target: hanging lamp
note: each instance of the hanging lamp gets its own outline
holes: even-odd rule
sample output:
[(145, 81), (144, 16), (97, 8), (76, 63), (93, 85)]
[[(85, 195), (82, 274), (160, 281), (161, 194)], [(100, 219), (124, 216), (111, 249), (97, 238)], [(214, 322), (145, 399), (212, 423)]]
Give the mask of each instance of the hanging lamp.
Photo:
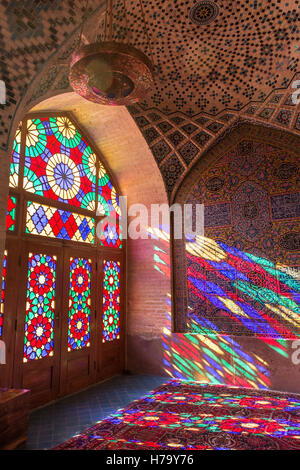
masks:
[[(69, 79), (70, 85), (76, 93), (90, 101), (105, 105), (129, 105), (135, 103), (144, 98), (153, 86), (153, 62), (143, 52), (128, 43), (128, 27), (126, 5), (126, 0), (122, 0), (125, 13), (127, 43), (113, 41), (113, 10), (114, 0), (106, 0), (104, 40), (85, 45), (81, 45), (82, 30), (80, 36), (80, 42), (79, 46), (72, 55), (70, 66)], [(152, 53), (148, 33), (142, 1), (139, 0), (148, 46), (152, 58)]]

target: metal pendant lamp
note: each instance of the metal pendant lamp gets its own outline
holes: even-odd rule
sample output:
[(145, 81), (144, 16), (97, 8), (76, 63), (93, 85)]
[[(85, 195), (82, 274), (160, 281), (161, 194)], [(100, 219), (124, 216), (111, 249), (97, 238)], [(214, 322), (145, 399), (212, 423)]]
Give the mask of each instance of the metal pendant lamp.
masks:
[[(137, 102), (145, 97), (153, 87), (153, 62), (144, 53), (127, 42), (116, 42), (113, 38), (113, 12), (114, 0), (107, 0), (106, 4), (104, 34), (104, 41), (100, 41), (89, 44), (79, 46), (72, 55), (70, 66), (69, 79), (70, 84), (76, 93), (90, 101), (104, 105), (129, 105)], [(152, 58), (152, 53), (147, 28), (142, 1), (139, 0), (140, 7), (146, 33), (149, 50)], [(123, 1), (126, 23), (126, 35), (128, 41), (128, 27), (126, 5), (126, 0)]]

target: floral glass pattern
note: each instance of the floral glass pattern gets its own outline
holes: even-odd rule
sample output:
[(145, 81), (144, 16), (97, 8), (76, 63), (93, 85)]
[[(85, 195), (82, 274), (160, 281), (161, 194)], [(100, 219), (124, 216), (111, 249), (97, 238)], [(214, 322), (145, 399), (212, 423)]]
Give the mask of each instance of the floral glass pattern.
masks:
[(7, 262), (7, 250), (4, 251), (3, 260), (2, 280), (1, 292), (0, 311), (0, 337), (2, 336), (3, 332), (3, 324), (4, 308), (5, 294), (6, 282)]
[(54, 354), (54, 346), (53, 342), (54, 332), (54, 319), (55, 305), (56, 283), (56, 256), (30, 253), (28, 263), (27, 291), (26, 300), (25, 332), (24, 341), (24, 351), (23, 362), (45, 358)]
[(91, 299), (91, 260), (83, 258), (70, 258), (70, 275), (69, 298), (69, 309), (68, 332), (68, 351), (80, 349), (90, 346), (90, 321)]
[(16, 211), (16, 197), (12, 196), (9, 195), (8, 198), (7, 212), (6, 223), (6, 230), (13, 231), (14, 231), (15, 227)]
[(110, 261), (104, 260), (103, 269), (103, 343), (115, 340), (120, 338), (120, 261)]
[(67, 116), (51, 118), (34, 119), (27, 121), (24, 177), (23, 186), (25, 190), (46, 197), (86, 209), (95, 210), (96, 172), (96, 155)]

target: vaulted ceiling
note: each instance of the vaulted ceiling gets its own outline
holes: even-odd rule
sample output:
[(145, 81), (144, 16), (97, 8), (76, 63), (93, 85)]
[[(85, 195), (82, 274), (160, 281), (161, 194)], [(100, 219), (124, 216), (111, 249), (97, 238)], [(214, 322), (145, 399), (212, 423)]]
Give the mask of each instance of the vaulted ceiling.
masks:
[[(291, 100), (292, 84), (300, 70), (300, 35), (299, 28), (300, 0), (217, 0), (213, 1), (181, 0), (143, 0), (151, 47), (148, 43), (139, 0), (127, 0), (127, 19), (124, 13), (124, 0), (114, 0), (114, 21), (113, 36), (115, 40), (127, 40), (153, 58), (155, 66), (155, 87), (152, 93), (138, 105), (128, 108), (143, 133), (164, 176), (169, 195), (188, 169), (204, 150), (241, 116), (250, 118), (298, 133), (300, 129), (300, 120), (297, 108)], [(49, 91), (59, 93), (70, 90), (67, 78), (70, 55), (78, 43), (79, 32), (85, 11), (85, 2), (62, 0), (0, 0), (0, 79), (5, 81), (7, 89), (7, 104), (0, 106), (0, 148), (7, 149), (11, 121), (19, 105), (25, 109), (39, 101)], [(103, 37), (105, 1), (88, 0), (89, 18), (83, 30), (83, 38), (87, 43)]]

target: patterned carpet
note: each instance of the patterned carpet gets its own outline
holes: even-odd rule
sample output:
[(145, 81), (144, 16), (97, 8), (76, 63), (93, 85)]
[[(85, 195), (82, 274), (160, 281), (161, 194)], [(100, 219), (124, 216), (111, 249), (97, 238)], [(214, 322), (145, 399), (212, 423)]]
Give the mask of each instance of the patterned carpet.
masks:
[(73, 449), (86, 450), (172, 450), (233, 449), (242, 450), (300, 449), (300, 395), (282, 393), (271, 391), (260, 391), (242, 388), (233, 388), (217, 385), (207, 385), (192, 381), (171, 380), (153, 391), (85, 431), (55, 448), (61, 450)]

